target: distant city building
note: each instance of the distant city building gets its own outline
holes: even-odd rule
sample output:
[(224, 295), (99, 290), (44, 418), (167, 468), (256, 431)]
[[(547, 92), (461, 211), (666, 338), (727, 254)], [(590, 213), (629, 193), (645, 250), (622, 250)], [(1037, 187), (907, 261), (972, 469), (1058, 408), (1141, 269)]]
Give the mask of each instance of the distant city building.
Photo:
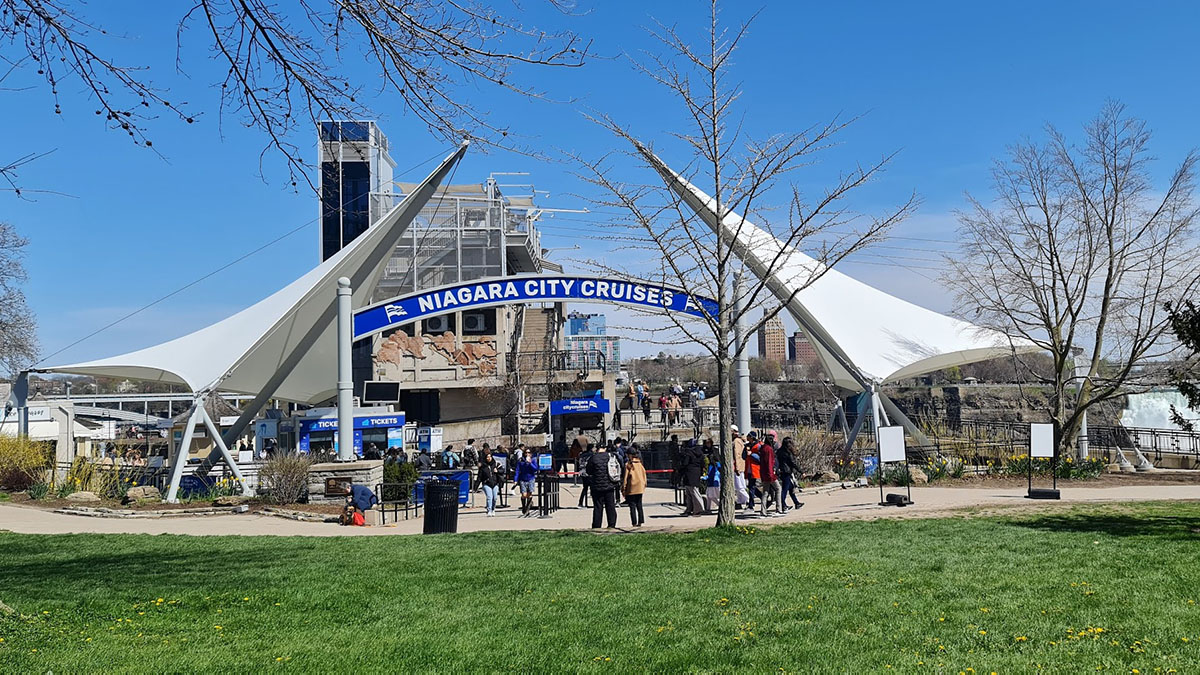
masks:
[(765, 323), (758, 331), (758, 354), (761, 359), (782, 364), (788, 359), (788, 349), (786, 333), (783, 322), (777, 315)]
[(596, 335), (606, 335), (606, 322), (605, 315), (601, 314), (584, 314), (577, 311), (573, 311), (567, 315), (566, 331), (566, 335), (571, 336)]
[(788, 349), (789, 361), (793, 364), (808, 367), (820, 367), (820, 362), (815, 348), (804, 333), (800, 331), (796, 331), (788, 340)]
[(584, 369), (598, 368), (600, 365), (595, 355), (602, 354), (605, 368), (611, 370), (620, 364), (620, 337), (607, 335), (605, 314), (584, 314), (573, 310), (566, 318), (565, 334), (566, 346), (570, 354), (569, 359), (573, 368)]

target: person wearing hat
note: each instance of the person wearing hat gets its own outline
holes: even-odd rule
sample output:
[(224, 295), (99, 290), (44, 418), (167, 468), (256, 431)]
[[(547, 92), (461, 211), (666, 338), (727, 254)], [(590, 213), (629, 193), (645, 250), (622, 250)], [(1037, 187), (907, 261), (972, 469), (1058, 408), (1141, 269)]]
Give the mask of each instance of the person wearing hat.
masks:
[(745, 441), (742, 437), (738, 425), (731, 425), (731, 430), (734, 464), (733, 464), (735, 473), (743, 475), (745, 471), (745, 461), (742, 454), (745, 447)]

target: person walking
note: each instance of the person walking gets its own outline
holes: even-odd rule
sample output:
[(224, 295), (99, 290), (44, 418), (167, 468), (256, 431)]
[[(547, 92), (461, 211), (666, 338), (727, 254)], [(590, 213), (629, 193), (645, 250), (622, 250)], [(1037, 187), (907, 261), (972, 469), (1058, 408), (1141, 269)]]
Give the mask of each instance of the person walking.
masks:
[(671, 426), (678, 425), (680, 420), (682, 407), (680, 396), (678, 394), (672, 393), (668, 401), (669, 417)]
[(760, 469), (758, 449), (759, 444), (756, 432), (750, 431), (747, 435), (746, 443), (743, 448), (742, 456), (745, 463), (745, 476), (749, 498), (748, 505), (749, 510), (754, 510), (754, 501), (757, 493), (761, 501), (762, 494), (758, 487), (760, 476)]
[(668, 393), (664, 392), (658, 399), (658, 407), (660, 414), (660, 422), (665, 428), (668, 424), (669, 402)]
[(712, 438), (706, 438), (704, 449), (709, 459), (709, 465), (706, 483), (705, 504), (706, 510), (710, 511), (720, 503), (721, 467), (720, 454), (713, 445)]
[(796, 479), (800, 473), (800, 469), (796, 461), (794, 443), (792, 437), (785, 437), (777, 453), (778, 473), (781, 479), (781, 497), (784, 504), (784, 512), (790, 510), (787, 506), (787, 499), (791, 499), (794, 508), (800, 508), (803, 504), (797, 497)]
[(591, 487), (593, 506), (592, 529), (600, 528), (604, 517), (607, 517), (608, 529), (615, 529), (617, 516), (616, 509), (616, 491), (620, 486), (621, 468), (615, 454), (609, 452), (601, 445), (589, 458), (586, 465), (586, 471), (591, 480)]
[[(733, 453), (733, 472), (735, 488), (735, 493), (739, 495), (744, 494), (749, 494), (746, 484), (745, 473), (746, 469), (744, 455), (745, 441), (742, 437), (738, 425), (731, 425), (731, 430)], [(735, 509), (740, 509), (744, 507), (741, 497), (735, 501)]]
[(760, 504), (760, 514), (764, 516), (773, 504), (777, 515), (782, 515), (784, 511), (780, 491), (780, 486), (776, 469), (776, 455), (775, 446), (776, 432), (768, 431), (764, 442), (760, 444), (758, 452), (759, 456), (760, 474), (762, 485), (762, 498)]
[(529, 516), (532, 502), (532, 497), (537, 471), (536, 465), (531, 461), (533, 458), (531, 453), (525, 452), (518, 461), (515, 474), (515, 483), (521, 493), (522, 517)]
[(683, 470), (684, 496), (685, 506), (684, 515), (701, 516), (705, 510), (702, 495), (705, 458), (701, 449), (693, 443), (683, 450)]
[(577, 470), (582, 486), (578, 506), (582, 508), (586, 506), (592, 481), (588, 474), (587, 467), (589, 461), (593, 453), (589, 445), (585, 444), (582, 448), (577, 463)]
[(489, 518), (494, 515), (499, 486), (503, 481), (498, 464), (490, 450), (485, 448), (482, 460), (479, 465), (475, 483), (481, 488), (485, 495), (486, 514)]
[(628, 452), (628, 458), (625, 468), (625, 473), (622, 485), (622, 492), (630, 511), (631, 523), (632, 527), (641, 527), (644, 523), (643, 500), (647, 480), (644, 466), (641, 459), (639, 451), (635, 445)]

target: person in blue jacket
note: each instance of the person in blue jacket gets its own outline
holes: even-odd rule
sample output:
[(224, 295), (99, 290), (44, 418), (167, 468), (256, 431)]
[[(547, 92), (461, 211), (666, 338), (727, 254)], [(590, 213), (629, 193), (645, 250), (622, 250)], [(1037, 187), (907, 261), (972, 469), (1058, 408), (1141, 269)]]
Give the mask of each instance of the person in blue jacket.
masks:
[(532, 496), (537, 470), (535, 458), (531, 452), (526, 451), (517, 464), (515, 475), (515, 481), (521, 494), (523, 517), (528, 516), (532, 501)]
[(364, 485), (356, 484), (351, 485), (351, 492), (348, 498), (349, 503), (360, 513), (365, 517), (365, 513), (378, 503), (378, 499), (371, 489)]

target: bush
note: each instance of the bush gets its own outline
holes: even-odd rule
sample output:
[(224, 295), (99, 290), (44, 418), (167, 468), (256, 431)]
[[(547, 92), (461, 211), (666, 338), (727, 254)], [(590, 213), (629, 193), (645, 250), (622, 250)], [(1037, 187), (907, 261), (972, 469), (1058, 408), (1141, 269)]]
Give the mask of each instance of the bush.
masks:
[(909, 486), (912, 482), (912, 478), (907, 465), (903, 463), (893, 463), (885, 465), (882, 474), (882, 480), (884, 485), (895, 486)]
[(291, 454), (275, 453), (259, 469), (259, 484), (269, 502), (280, 505), (298, 503), (307, 494), (308, 471), (313, 461), (309, 455), (296, 453)]
[[(1086, 480), (1098, 478), (1104, 471), (1106, 463), (1102, 458), (1089, 457), (1083, 460), (1076, 460), (1071, 457), (1065, 457), (1058, 462), (1054, 472), (1058, 478)], [(1029, 473), (1031, 461), (1034, 475), (1047, 476), (1051, 474), (1052, 459), (1035, 458), (1031, 459), (1027, 454), (1010, 456), (1003, 466), (1003, 473), (1010, 475), (1023, 476)]]
[(382, 493), (379, 497), (382, 502), (407, 502), (410, 493), (404, 488), (396, 486), (400, 484), (411, 486), (419, 480), (419, 474), (415, 466), (409, 462), (385, 462), (384, 467), (384, 473)]
[(44, 443), (32, 441), (24, 437), (0, 436), (0, 488), (13, 491), (25, 490), (44, 478), (45, 471), (52, 466), (54, 449), (49, 445)]
[(56, 486), (56, 496), (61, 499), (65, 498), (75, 492), (74, 486), (71, 482), (63, 481)]
[(929, 458), (923, 468), (927, 476), (930, 483), (947, 478), (960, 478), (964, 475), (965, 463), (961, 458), (955, 457), (938, 456)]
[(31, 499), (36, 500), (40, 500), (45, 498), (49, 492), (50, 486), (47, 482), (39, 480), (28, 487), (28, 493)]
[(791, 436), (794, 443), (796, 464), (804, 475), (817, 475), (832, 468), (835, 456), (839, 455), (844, 449), (845, 444), (841, 437), (821, 431), (800, 428), (796, 430), (795, 434)]

